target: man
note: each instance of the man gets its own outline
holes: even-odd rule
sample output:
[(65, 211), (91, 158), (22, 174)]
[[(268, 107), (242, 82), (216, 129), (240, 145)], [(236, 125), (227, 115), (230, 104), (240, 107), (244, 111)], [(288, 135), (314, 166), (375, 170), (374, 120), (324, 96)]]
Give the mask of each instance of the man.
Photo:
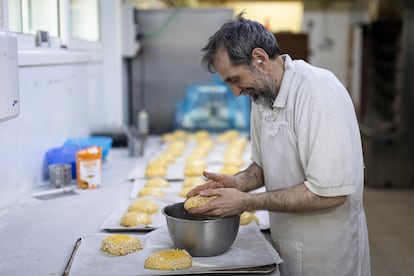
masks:
[[(191, 190), (188, 197), (199, 193), (204, 196), (220, 196), (208, 204), (192, 209), (193, 213), (222, 217), (237, 214), (247, 210), (269, 210), (271, 237), (275, 247), (284, 261), (280, 266), (281, 275), (320, 275), (370, 275), (370, 264), (367, 226), (362, 202), (363, 196), (363, 156), (359, 128), (353, 104), (346, 89), (331, 72), (310, 65), (301, 60), (292, 60), (289, 55), (281, 55), (275, 37), (260, 24), (246, 19), (240, 14), (237, 18), (226, 23), (211, 37), (204, 49), (202, 64), (211, 72), (217, 73), (230, 87), (235, 96), (248, 95), (253, 99), (251, 120), (252, 165), (233, 176), (205, 172), (208, 182)], [(267, 192), (256, 194), (247, 192), (265, 185)]]

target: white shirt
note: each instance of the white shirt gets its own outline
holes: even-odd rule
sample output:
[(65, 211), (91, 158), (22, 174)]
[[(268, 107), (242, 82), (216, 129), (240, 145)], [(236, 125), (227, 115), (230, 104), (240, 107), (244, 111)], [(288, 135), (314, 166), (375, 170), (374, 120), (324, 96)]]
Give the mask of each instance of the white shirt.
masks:
[(252, 142), (252, 160), (263, 168), (266, 190), (270, 191), (290, 187), (303, 182), (311, 192), (321, 196), (332, 196), (349, 195), (345, 203), (339, 207), (304, 213), (286, 213), (270, 212), (271, 236), (284, 262), (281, 266), (281, 275), (313, 275), (317, 276), (330, 275), (370, 275), (370, 266), (367, 228), (362, 202), (363, 184), (364, 180), (362, 148), (358, 124), (353, 104), (346, 89), (333, 74), (326, 70), (317, 68), (299, 60), (292, 61), (288, 55), (283, 55), (285, 62), (285, 70), (279, 92), (271, 110), (255, 104), (252, 105), (251, 132)]

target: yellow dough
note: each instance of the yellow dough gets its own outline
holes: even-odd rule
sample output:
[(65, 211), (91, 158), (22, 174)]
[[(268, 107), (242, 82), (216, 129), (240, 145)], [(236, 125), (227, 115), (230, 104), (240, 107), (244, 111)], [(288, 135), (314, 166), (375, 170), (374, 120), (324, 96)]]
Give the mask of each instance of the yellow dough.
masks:
[(165, 133), (167, 134), (163, 134), (162, 137), (161, 135), (162, 141), (167, 142), (173, 141), (175, 138), (175, 136), (171, 133)]
[(193, 187), (185, 187), (187, 188), (183, 188), (179, 191), (178, 196), (181, 197), (186, 197), (188, 193)]
[(207, 139), (209, 136), (209, 132), (206, 130), (200, 130), (198, 131), (194, 134), (196, 139), (199, 140), (203, 139)]
[(187, 136), (187, 132), (183, 130), (179, 129), (176, 130), (172, 133), (176, 139), (185, 139)]
[(167, 171), (166, 168), (162, 167), (157, 167), (151, 166), (146, 169), (145, 174), (146, 177), (161, 177), (165, 176)]
[(217, 140), (220, 142), (228, 142), (234, 139), (239, 137), (239, 132), (236, 130), (228, 130), (226, 131), (217, 137)]
[(151, 214), (156, 213), (159, 209), (159, 208), (158, 204), (153, 201), (146, 199), (138, 199), (134, 201), (129, 205), (128, 210), (130, 212), (145, 212), (143, 213)]
[(240, 219), (240, 225), (247, 225), (254, 221), (257, 223), (255, 224), (259, 224), (259, 221), (257, 217), (253, 212), (246, 211), (242, 213)]
[(197, 195), (187, 199), (184, 203), (184, 209), (188, 210), (192, 208), (198, 207), (207, 203), (218, 197), (216, 196), (212, 196), (208, 197)]
[(201, 177), (186, 177), (183, 182), (182, 184), (182, 188), (187, 188), (192, 187), (203, 184), (206, 181)]
[(231, 157), (225, 157), (224, 160), (224, 165), (226, 166), (228, 165), (233, 166), (237, 166), (242, 167), (244, 165), (244, 161), (240, 158), (229, 156)]
[(233, 175), (238, 172), (240, 171), (240, 167), (238, 166), (228, 165), (226, 165), (222, 167), (219, 171), (219, 173), (229, 175)]
[(144, 187), (139, 191), (138, 196), (139, 197), (149, 196), (160, 197), (164, 196), (164, 192), (159, 188), (157, 187)]
[(122, 216), (120, 224), (123, 226), (128, 227), (135, 226), (140, 224), (145, 225), (151, 224), (152, 222), (152, 220), (149, 214), (142, 212), (127, 212)]
[(156, 177), (158, 178), (153, 178), (148, 180), (145, 185), (145, 187), (169, 187), (170, 185), (170, 183), (166, 180), (162, 178), (160, 178)]
[(144, 267), (148, 269), (159, 270), (178, 270), (188, 268), (192, 266), (192, 258), (190, 254), (186, 251), (181, 249), (168, 249), (153, 253), (148, 257), (146, 258)]
[(129, 254), (144, 249), (141, 240), (137, 237), (132, 236), (123, 234), (113, 234), (105, 237), (102, 241), (101, 250), (107, 253), (112, 255), (121, 256)]
[(196, 165), (192, 165), (190, 166), (186, 166), (184, 173), (184, 174), (186, 177), (197, 176), (202, 176), (203, 171), (205, 170), (205, 166)]

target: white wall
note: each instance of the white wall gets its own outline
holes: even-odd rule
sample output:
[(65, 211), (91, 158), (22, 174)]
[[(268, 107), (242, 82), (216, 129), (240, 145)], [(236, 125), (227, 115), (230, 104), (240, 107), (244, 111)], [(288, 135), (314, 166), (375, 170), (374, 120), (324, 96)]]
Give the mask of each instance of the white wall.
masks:
[(120, 1), (102, 1), (102, 8), (101, 13), (104, 17), (104, 22), (102, 30), (102, 60), (98, 62), (88, 63), (67, 64), (48, 66), (31, 66), (19, 68), (20, 101), (20, 115), (13, 119), (0, 123), (0, 213), (17, 201), (21, 196), (31, 192), (35, 187), (48, 184), (42, 178), (42, 170), (44, 155), (47, 149), (61, 145), (67, 138), (82, 137), (87, 136), (93, 131), (103, 127), (121, 127), (124, 120), (124, 97), (122, 89), (121, 68), (122, 63), (119, 34)]
[(309, 33), (309, 62), (314, 65), (330, 70), (347, 86), (347, 67), (349, 51), (350, 14), (348, 11), (311, 11), (304, 13), (303, 24), (304, 25), (303, 29)]

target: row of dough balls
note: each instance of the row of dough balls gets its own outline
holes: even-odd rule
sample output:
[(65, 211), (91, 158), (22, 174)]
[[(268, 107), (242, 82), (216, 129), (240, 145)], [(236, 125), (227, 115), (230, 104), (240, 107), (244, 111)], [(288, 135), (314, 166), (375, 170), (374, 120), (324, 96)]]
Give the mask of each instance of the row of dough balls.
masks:
[[(184, 151), (186, 147), (186, 143), (180, 140), (178, 141), (172, 141), (169, 145), (165, 151), (156, 158), (148, 163), (146, 168), (145, 175), (147, 177), (165, 177), (167, 173), (169, 165), (174, 163), (177, 157), (182, 156)], [(208, 154), (214, 146), (214, 142), (210, 139), (206, 139), (197, 142), (195, 149), (187, 156), (184, 171), (184, 176), (201, 176), (203, 171), (206, 169), (206, 162), (204, 159)]]
[[(170, 183), (166, 180), (161, 178), (155, 178), (148, 180), (144, 187), (139, 190), (137, 194), (138, 198), (147, 196), (158, 197), (162, 197), (166, 194), (163, 189), (164, 188), (170, 187)], [(190, 190), (196, 186), (204, 183), (206, 181), (201, 177), (196, 176), (194, 177), (186, 177), (183, 181), (181, 188), (177, 195), (185, 198), (187, 194)]]
[(210, 137), (210, 135), (209, 131), (205, 130), (200, 130), (193, 133), (191, 133), (181, 129), (174, 130), (176, 131), (165, 133), (165, 134), (161, 136), (162, 141), (167, 142), (175, 141), (180, 140), (187, 141), (196, 140), (200, 140), (205, 139)]
[[(139, 211), (129, 211), (123, 215), (121, 221), (121, 225), (128, 227), (137, 225), (142, 224), (147, 225), (151, 223), (151, 219), (150, 215), (144, 210)], [(254, 222), (259, 226), (259, 220), (254, 211), (244, 211), (240, 217), (240, 225), (242, 226), (247, 225)], [(189, 200), (185, 200), (185, 208), (188, 209), (193, 207), (198, 206), (202, 203), (205, 203), (212, 199), (206, 199), (203, 197), (194, 197)], [(145, 209), (158, 210), (158, 207), (153, 207), (149, 205), (146, 205)], [(213, 199), (214, 197), (210, 197)], [(132, 204), (135, 202), (131, 203)]]
[[(168, 146), (165, 151), (156, 158), (147, 164), (145, 175), (147, 177), (166, 177), (169, 165), (175, 162), (176, 158), (182, 156), (186, 148), (188, 138), (188, 134), (181, 130), (177, 130), (170, 135), (175, 139), (162, 139), (169, 142)], [(224, 161), (224, 165), (220, 173), (233, 174), (241, 169), (244, 164), (242, 157), (248, 142), (247, 138), (240, 136), (238, 131), (234, 130), (229, 130), (218, 136), (217, 140), (224, 142), (229, 142), (223, 157)], [(210, 153), (214, 146), (214, 142), (207, 131), (199, 131), (194, 134), (197, 139), (197, 143), (195, 149), (187, 156), (184, 171), (184, 176), (201, 176), (203, 171), (206, 169), (205, 158)]]
[[(200, 130), (193, 133), (180, 129), (179, 129), (172, 132), (166, 133), (161, 137), (163, 142), (167, 142), (179, 140), (187, 140), (185, 141), (194, 140), (200, 140), (208, 138), (211, 136), (209, 131), (205, 130)], [(217, 141), (220, 142), (228, 142), (239, 137), (240, 137), (240, 132), (234, 129), (230, 129), (223, 132), (217, 136)]]
[[(152, 223), (151, 215), (156, 213), (160, 207), (157, 203), (148, 199), (140, 198), (129, 204), (127, 212), (121, 217), (120, 225), (127, 227), (141, 225), (148, 225)], [(152, 178), (147, 181), (144, 186), (139, 192), (137, 196), (140, 197), (149, 196), (160, 197), (164, 196), (164, 191), (160, 188), (167, 188), (171, 186), (167, 180), (160, 178)]]
[(148, 225), (152, 223), (152, 219), (151, 215), (156, 213), (160, 207), (156, 202), (146, 199), (138, 199), (130, 203), (126, 212), (122, 216), (120, 220), (120, 225), (127, 227), (130, 227), (140, 225)]
[[(121, 218), (120, 225), (127, 227), (135, 226), (140, 225), (148, 225), (152, 223), (151, 215), (157, 213), (160, 207), (157, 203), (151, 200), (143, 198), (139, 198), (128, 205), (128, 209)], [(188, 192), (196, 186), (204, 183), (204, 180), (200, 178), (186, 178), (182, 185), (182, 188), (179, 193), (178, 196), (185, 198)], [(155, 187), (145, 187), (138, 192), (138, 197), (145, 196), (161, 197), (164, 195), (161, 188)], [(252, 212), (245, 211), (241, 215), (240, 221), (240, 225), (246, 225), (254, 221), (259, 225), (259, 221), (256, 215)], [(204, 198), (202, 198), (201, 202), (203, 202)], [(196, 197), (191, 199), (196, 199)]]
[[(180, 249), (167, 249), (151, 253), (145, 260), (144, 267), (148, 269), (159, 270), (178, 270), (188, 268), (192, 266), (192, 257), (186, 250)], [(122, 256), (139, 251), (143, 249), (143, 243), (139, 238), (131, 235), (121, 234), (111, 234), (102, 239), (101, 246), (101, 250), (106, 253), (115, 256)]]
[(162, 177), (166, 175), (169, 164), (174, 163), (176, 158), (182, 155), (186, 147), (186, 143), (182, 141), (172, 141), (168, 146), (165, 151), (156, 158), (148, 163), (146, 168), (145, 175), (147, 177)]

